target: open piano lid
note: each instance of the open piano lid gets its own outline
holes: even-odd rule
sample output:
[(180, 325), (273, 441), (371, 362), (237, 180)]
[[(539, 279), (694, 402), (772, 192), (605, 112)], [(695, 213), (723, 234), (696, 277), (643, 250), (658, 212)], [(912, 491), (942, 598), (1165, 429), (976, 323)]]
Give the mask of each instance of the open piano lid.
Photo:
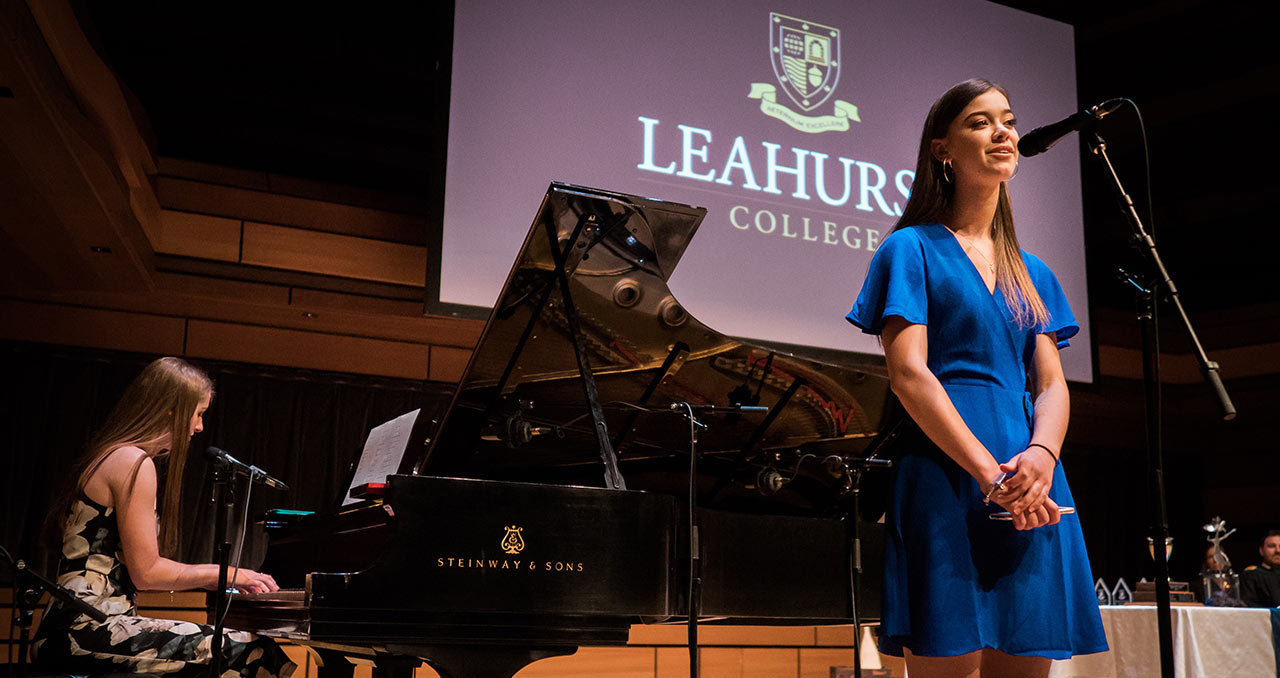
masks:
[[(414, 448), (425, 451), (411, 466), (414, 473), (444, 476), (600, 484), (604, 448), (612, 447), (624, 476), (633, 468), (640, 474), (659, 460), (685, 458), (689, 445), (689, 423), (670, 406), (683, 401), (699, 405), (759, 404), (771, 408), (767, 413), (698, 415), (708, 428), (699, 432), (698, 451), (743, 476), (764, 465), (786, 466), (808, 452), (857, 456), (879, 429), (888, 391), (883, 375), (825, 363), (742, 342), (708, 328), (686, 312), (668, 289), (667, 281), (705, 214), (706, 209), (552, 182), (446, 412), (422, 417)], [(575, 348), (575, 334), (592, 378), (584, 380)], [(587, 390), (598, 391), (598, 407), (592, 408)], [(606, 429), (598, 435), (593, 408)]]

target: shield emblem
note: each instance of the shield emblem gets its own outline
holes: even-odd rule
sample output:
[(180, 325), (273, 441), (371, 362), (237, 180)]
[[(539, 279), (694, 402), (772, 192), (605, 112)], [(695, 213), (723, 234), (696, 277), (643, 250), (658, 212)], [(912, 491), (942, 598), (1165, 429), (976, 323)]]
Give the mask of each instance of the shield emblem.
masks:
[(784, 92), (803, 111), (811, 111), (826, 101), (833, 95), (838, 80), (840, 59), (839, 29), (775, 13), (770, 13), (770, 45), (774, 72)]

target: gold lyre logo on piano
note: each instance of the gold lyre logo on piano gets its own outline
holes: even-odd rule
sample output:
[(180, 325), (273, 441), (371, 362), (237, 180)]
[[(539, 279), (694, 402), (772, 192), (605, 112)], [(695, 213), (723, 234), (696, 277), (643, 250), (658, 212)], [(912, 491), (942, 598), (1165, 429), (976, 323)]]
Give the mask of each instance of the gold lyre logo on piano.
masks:
[(521, 535), (522, 527), (513, 525), (505, 527), (505, 534), (501, 544), (503, 551), (509, 554), (518, 554), (524, 549), (525, 545), (524, 541)]

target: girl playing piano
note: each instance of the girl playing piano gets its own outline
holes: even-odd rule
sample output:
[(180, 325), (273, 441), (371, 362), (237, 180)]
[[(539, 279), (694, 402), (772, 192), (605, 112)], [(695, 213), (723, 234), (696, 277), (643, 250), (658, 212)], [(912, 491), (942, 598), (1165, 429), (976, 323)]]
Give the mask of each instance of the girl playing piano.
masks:
[[(154, 361), (133, 381), (69, 473), (65, 490), (58, 494), (47, 522), (53, 543), (60, 545), (59, 583), (108, 616), (102, 624), (54, 602), (40, 624), (35, 649), (38, 663), (73, 673), (138, 673), (201, 676), (208, 674), (212, 626), (138, 616), (135, 598), (137, 590), (213, 589), (217, 585), (218, 567), (212, 564), (183, 564), (162, 555), (175, 553), (182, 472), (191, 436), (203, 429), (202, 417), (213, 396), (212, 383), (203, 372), (178, 358), (167, 357)], [(295, 668), (275, 642), (243, 632), (226, 631), (222, 645), (223, 678), (287, 678)], [(250, 593), (278, 590), (271, 576), (241, 568), (235, 575), (235, 586)], [(157, 474), (154, 458), (168, 456), (168, 472), (161, 517), (156, 514)]]

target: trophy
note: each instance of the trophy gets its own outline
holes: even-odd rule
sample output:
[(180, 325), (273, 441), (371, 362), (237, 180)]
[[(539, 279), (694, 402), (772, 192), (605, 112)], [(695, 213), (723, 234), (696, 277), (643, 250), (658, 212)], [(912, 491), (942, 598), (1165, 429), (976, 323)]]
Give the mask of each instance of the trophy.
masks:
[(1239, 607), (1243, 606), (1240, 596), (1238, 575), (1232, 571), (1230, 561), (1221, 547), (1221, 542), (1234, 533), (1235, 529), (1228, 531), (1224, 520), (1216, 516), (1202, 528), (1209, 533), (1207, 540), (1212, 545), (1207, 553), (1202, 573), (1203, 591), (1205, 604), (1210, 606)]
[(1095, 585), (1095, 593), (1098, 603), (1100, 606), (1112, 604), (1112, 595), (1102, 578), (1099, 577)]
[[(1187, 582), (1180, 582), (1169, 580), (1170, 599), (1171, 603), (1192, 603), (1196, 600)], [(1133, 595), (1133, 602), (1156, 603), (1156, 583), (1143, 580), (1137, 583)], [(1164, 547), (1164, 557), (1168, 562), (1173, 546), (1173, 537), (1166, 537)], [(1149, 537), (1147, 539), (1149, 553), (1154, 561), (1156, 554), (1153, 538)]]
[(1135, 600), (1134, 595), (1122, 577), (1118, 581), (1111, 594), (1111, 600), (1113, 605), (1127, 605)]
[[(1173, 537), (1166, 537), (1165, 542), (1164, 555), (1166, 562), (1169, 560), (1173, 546)], [(1149, 553), (1154, 562), (1155, 558), (1154, 542), (1153, 538), (1149, 537), (1147, 539)]]

